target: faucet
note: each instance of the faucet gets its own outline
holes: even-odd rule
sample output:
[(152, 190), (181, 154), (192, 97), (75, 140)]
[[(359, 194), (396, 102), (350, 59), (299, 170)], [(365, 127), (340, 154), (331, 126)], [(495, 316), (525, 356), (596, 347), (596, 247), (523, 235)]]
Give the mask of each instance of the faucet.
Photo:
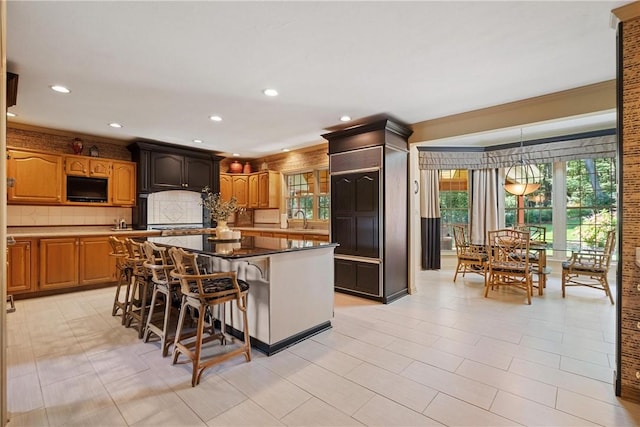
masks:
[(293, 218), (296, 218), (299, 213), (302, 213), (303, 221), (303, 229), (306, 229), (308, 224), (305, 212), (301, 209), (299, 209), (293, 214)]

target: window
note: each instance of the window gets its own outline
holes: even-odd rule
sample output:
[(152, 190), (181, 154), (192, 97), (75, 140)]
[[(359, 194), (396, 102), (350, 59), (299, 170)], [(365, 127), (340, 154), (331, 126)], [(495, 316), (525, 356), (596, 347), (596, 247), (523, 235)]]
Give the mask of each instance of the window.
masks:
[(602, 247), (608, 231), (616, 228), (617, 187), (615, 158), (603, 158), (601, 159), (592, 159), (574, 160), (566, 162), (566, 186), (567, 192), (566, 215), (566, 237), (567, 249), (574, 250)]
[(540, 188), (531, 194), (524, 196), (516, 196), (505, 192), (505, 226), (510, 227), (518, 225), (536, 225), (545, 227), (546, 231), (546, 241), (550, 243), (553, 242), (553, 225), (552, 221), (553, 217), (552, 194), (552, 177), (553, 163), (531, 165), (535, 169), (535, 175), (540, 177)]
[[(451, 239), (444, 240), (443, 238), (453, 236), (453, 225), (460, 224), (468, 224), (469, 218), (468, 170), (457, 169), (453, 170), (440, 170), (439, 175), (440, 209), (441, 219), (441, 239), (446, 243)], [(444, 243), (441, 249), (451, 249), (450, 245)]]
[(287, 195), (286, 201), (287, 211), (287, 217), (290, 219), (301, 219), (321, 221), (328, 221), (330, 213), (329, 200), (330, 200), (329, 189), (329, 175), (327, 169), (302, 172), (286, 175)]

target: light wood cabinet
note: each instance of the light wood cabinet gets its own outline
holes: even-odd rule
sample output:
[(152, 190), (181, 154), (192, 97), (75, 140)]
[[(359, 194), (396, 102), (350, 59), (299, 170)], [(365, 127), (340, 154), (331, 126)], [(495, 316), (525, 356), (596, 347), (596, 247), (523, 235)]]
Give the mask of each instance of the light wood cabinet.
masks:
[(116, 281), (116, 272), (114, 258), (109, 256), (111, 250), (107, 235), (99, 237), (88, 237), (48, 238), (40, 240), (40, 290), (60, 289), (92, 284)]
[(279, 172), (271, 171), (263, 171), (258, 174), (259, 183), (258, 196), (258, 208), (279, 208), (280, 202), (280, 182), (281, 180)]
[(112, 161), (105, 159), (100, 159), (83, 156), (76, 156), (68, 155), (64, 157), (64, 167), (66, 175), (108, 178), (109, 177), (112, 165)]
[(232, 197), (233, 193), (233, 180), (231, 175), (221, 174), (220, 177), (220, 195), (223, 200), (228, 200)]
[(62, 161), (62, 156), (58, 155), (40, 153), (27, 150), (21, 150), (9, 149), (7, 153), (7, 178), (13, 183), (7, 189), (7, 199), (9, 203), (57, 204), (62, 203), (63, 176)]
[(135, 163), (114, 161), (112, 163), (111, 190), (111, 205), (132, 206), (136, 204), (136, 168)]
[(36, 240), (32, 239), (25, 239), (23, 240), (16, 240), (14, 245), (7, 247), (7, 294), (11, 295), (31, 292), (36, 290), (37, 265)]
[(248, 176), (243, 174), (241, 175), (232, 175), (232, 195), (236, 197), (238, 207), (248, 207)]
[(249, 194), (248, 199), (248, 208), (259, 208), (259, 175), (253, 174), (248, 176), (248, 186), (249, 186), (248, 190)]
[(275, 171), (262, 171), (250, 174), (220, 174), (220, 189), (221, 195), (224, 200), (229, 200), (231, 196), (235, 196), (238, 202), (238, 207), (253, 208), (280, 208), (280, 173)]

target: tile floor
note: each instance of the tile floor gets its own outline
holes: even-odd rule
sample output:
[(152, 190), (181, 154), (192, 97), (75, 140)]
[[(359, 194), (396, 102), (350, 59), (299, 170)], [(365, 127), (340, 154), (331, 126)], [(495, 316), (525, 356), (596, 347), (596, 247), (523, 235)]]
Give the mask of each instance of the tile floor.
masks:
[(561, 299), (559, 278), (551, 276), (545, 297), (536, 296), (529, 307), (520, 292), (505, 290), (492, 292), (489, 299), (482, 298), (482, 280), (474, 274), (453, 284), (451, 270), (418, 272), (418, 292), (386, 306), (337, 293), (333, 328), (268, 358), (255, 350), (250, 364), (240, 357), (206, 371), (198, 387), (191, 388), (189, 365), (171, 365), (171, 357), (161, 358), (158, 343), (141, 343), (133, 329), (126, 329), (110, 314), (113, 288), (19, 301), (16, 312), (8, 315), (8, 407), (12, 417), (9, 426), (183, 426), (344, 425), (411, 426), (423, 425), (478, 426), (526, 425), (531, 426), (640, 426), (640, 406), (615, 397), (612, 384), (615, 351), (615, 311), (602, 292), (574, 287), (566, 299)]

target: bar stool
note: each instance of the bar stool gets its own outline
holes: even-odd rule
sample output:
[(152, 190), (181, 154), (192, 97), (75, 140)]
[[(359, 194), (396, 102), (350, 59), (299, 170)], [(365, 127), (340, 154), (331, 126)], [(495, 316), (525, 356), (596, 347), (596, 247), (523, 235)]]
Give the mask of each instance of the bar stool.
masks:
[[(197, 262), (197, 255), (187, 252), (180, 248), (170, 248), (169, 253), (175, 266), (170, 275), (180, 280), (182, 300), (174, 344), (173, 359), (173, 365), (177, 362), (179, 355), (183, 354), (189, 358), (193, 366), (192, 371), (192, 387), (196, 386), (200, 381), (203, 372), (212, 365), (220, 363), (238, 355), (244, 355), (247, 362), (251, 361), (251, 353), (247, 314), (247, 299), (249, 287), (248, 283), (242, 280), (238, 280), (235, 272), (225, 272), (206, 274), (201, 274)], [(206, 360), (201, 360), (202, 347), (204, 343), (219, 339), (221, 345), (226, 344), (226, 337), (223, 332), (225, 327), (225, 318), (220, 319), (221, 331), (216, 333), (214, 327), (215, 323), (212, 315), (214, 306), (224, 305), (228, 301), (235, 301), (242, 316), (244, 339), (243, 344), (225, 352), (211, 357)], [(195, 334), (195, 341), (189, 339), (193, 334), (183, 335), (183, 327), (186, 314), (190, 309), (198, 312), (197, 327)], [(211, 318), (208, 326), (204, 320), (207, 316)], [(204, 337), (205, 329), (209, 331), (209, 337)]]
[[(128, 304), (130, 296), (132, 272), (132, 268), (128, 260), (128, 251), (124, 242), (114, 236), (109, 236), (109, 242), (112, 250), (109, 255), (115, 258), (118, 278), (114, 300), (112, 308), (112, 316), (116, 316), (118, 311), (121, 310), (122, 314), (122, 324), (126, 324), (126, 316)], [(122, 288), (125, 285), (125, 293), (124, 300), (120, 299)]]
[[(148, 342), (151, 332), (160, 338), (160, 344), (163, 357), (167, 356), (169, 347), (173, 342), (173, 338), (168, 337), (171, 314), (173, 296), (176, 295), (180, 286), (179, 280), (170, 276), (170, 272), (175, 268), (168, 255), (166, 247), (159, 247), (148, 241), (142, 244), (146, 259), (143, 265), (152, 274), (153, 290), (149, 312), (147, 318), (143, 341)], [(153, 323), (154, 319), (154, 313), (156, 306), (161, 307), (158, 303), (158, 296), (161, 295), (164, 302), (164, 312), (162, 328)]]
[(137, 321), (138, 337), (142, 339), (146, 322), (147, 309), (149, 308), (149, 290), (151, 282), (151, 274), (144, 266), (145, 259), (142, 247), (142, 243), (129, 238), (125, 239), (125, 245), (128, 250), (128, 260), (132, 269), (132, 289), (130, 293), (130, 298), (127, 304), (126, 319), (125, 326), (130, 328), (133, 320)]

